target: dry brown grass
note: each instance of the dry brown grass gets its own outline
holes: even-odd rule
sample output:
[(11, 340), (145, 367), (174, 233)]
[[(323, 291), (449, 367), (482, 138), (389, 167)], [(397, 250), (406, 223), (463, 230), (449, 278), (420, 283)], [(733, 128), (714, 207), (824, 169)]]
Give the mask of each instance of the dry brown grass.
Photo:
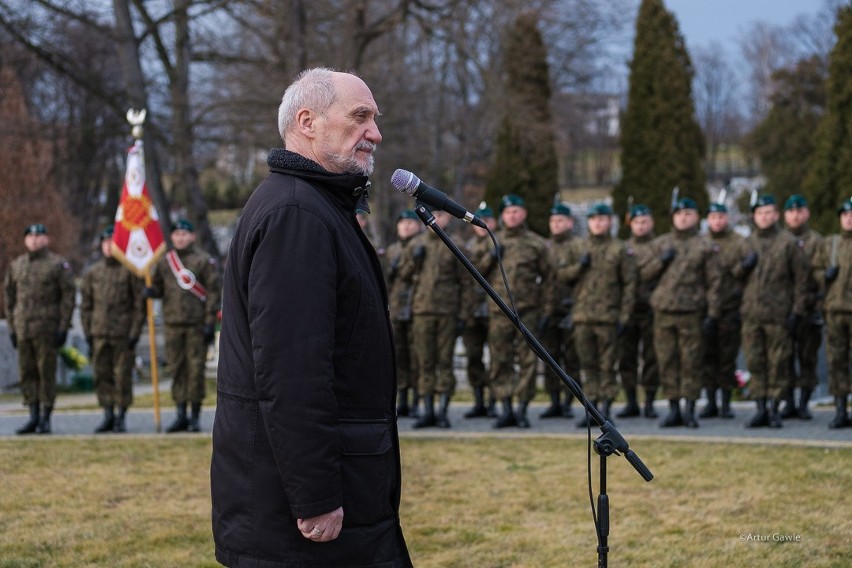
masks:
[[(847, 504), (852, 486), (851, 450), (653, 441), (632, 444), (657, 477), (645, 484), (622, 457), (608, 459), (612, 525), (609, 558), (611, 566), (688, 567), (839, 567), (852, 565), (849, 537), (852, 526)], [(213, 566), (208, 477), (210, 438), (132, 437), (119, 440), (102, 438), (0, 440), (0, 567), (153, 566)], [(409, 546), (417, 568), (595, 566), (596, 542), (588, 501), (585, 442), (577, 439), (535, 438), (407, 439), (402, 440), (404, 479), (402, 517)], [(798, 535), (800, 542), (772, 542), (772, 534)], [(743, 541), (740, 534), (766, 535), (770, 542)], [(597, 456), (593, 456), (593, 481), (597, 492)]]

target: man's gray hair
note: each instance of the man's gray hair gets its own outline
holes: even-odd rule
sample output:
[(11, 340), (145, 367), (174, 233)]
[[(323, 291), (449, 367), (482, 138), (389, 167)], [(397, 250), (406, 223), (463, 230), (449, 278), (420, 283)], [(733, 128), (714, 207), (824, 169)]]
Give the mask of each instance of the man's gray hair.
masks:
[(287, 132), (295, 130), (297, 112), (302, 108), (308, 108), (320, 114), (324, 114), (336, 100), (336, 93), (333, 81), (334, 69), (320, 67), (302, 71), (284, 93), (278, 112), (278, 124), (279, 132), (283, 141)]

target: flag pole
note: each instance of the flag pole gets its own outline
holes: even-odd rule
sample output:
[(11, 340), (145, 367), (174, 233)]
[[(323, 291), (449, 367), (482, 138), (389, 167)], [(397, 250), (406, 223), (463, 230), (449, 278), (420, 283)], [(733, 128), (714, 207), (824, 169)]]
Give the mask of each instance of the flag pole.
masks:
[[(157, 433), (161, 433), (161, 420), (158, 379), (158, 365), (156, 351), (156, 338), (154, 322), (153, 298), (146, 298), (147, 323), (149, 338), (149, 345), (151, 376), (154, 409), (155, 427)], [(149, 289), (152, 285), (152, 281), (150, 268), (146, 268), (144, 275), (145, 285)]]

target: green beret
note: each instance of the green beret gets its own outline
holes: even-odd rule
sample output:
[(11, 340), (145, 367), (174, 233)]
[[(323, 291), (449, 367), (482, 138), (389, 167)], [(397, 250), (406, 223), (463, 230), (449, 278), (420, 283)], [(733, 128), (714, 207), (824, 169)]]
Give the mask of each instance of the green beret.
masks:
[(190, 221), (184, 218), (182, 218), (177, 220), (174, 224), (172, 228), (172, 232), (179, 230), (183, 230), (189, 232), (194, 232), (194, 227)]
[(114, 226), (110, 226), (106, 227), (100, 234), (100, 241), (102, 242), (107, 239), (112, 239), (114, 234)]
[(752, 213), (756, 209), (763, 206), (772, 205), (776, 205), (776, 201), (773, 195), (767, 194), (759, 196), (754, 204), (751, 208)]
[(561, 215), (569, 217), (572, 215), (570, 207), (564, 203), (557, 203), (552, 207), (550, 211), (550, 215)]
[(838, 215), (840, 215), (844, 212), (852, 211), (852, 198), (850, 198), (842, 203), (840, 207), (838, 209)]
[(406, 209), (401, 211), (397, 217), (397, 222), (401, 220), (406, 219), (418, 220), (418, 217), (415, 211), (411, 209)]
[(501, 213), (506, 207), (515, 206), (526, 208), (525, 202), (523, 198), (518, 195), (514, 194), (509, 194), (504, 196), (501, 200), (500, 207)]
[(629, 219), (631, 220), (637, 217), (644, 216), (651, 216), (651, 212), (650, 208), (646, 205), (642, 204), (637, 204), (632, 206), (629, 212)]
[(40, 235), (47, 235), (47, 230), (44, 224), (39, 223), (35, 223), (37, 224), (32, 224), (27, 226), (24, 231), (24, 237), (31, 234)]
[(696, 202), (693, 198), (685, 197), (677, 200), (673, 206), (671, 212), (674, 213), (681, 210), (690, 209), (697, 211), (698, 207)]
[(494, 214), (493, 209), (487, 206), (483, 202), (480, 206), (475, 213), (476, 216), (480, 218), (494, 218)]
[(798, 209), (807, 207), (807, 201), (805, 197), (799, 194), (792, 194), (786, 201), (784, 205), (784, 210)]
[(721, 203), (711, 203), (708, 209), (708, 213), (728, 213), (728, 210), (725, 204)]
[(356, 208), (355, 213), (357, 214), (367, 215), (370, 213), (364, 209), (360, 208)]
[(604, 203), (598, 203), (591, 206), (587, 213), (587, 218), (590, 217), (602, 215), (609, 216), (613, 214), (612, 210), (610, 206)]

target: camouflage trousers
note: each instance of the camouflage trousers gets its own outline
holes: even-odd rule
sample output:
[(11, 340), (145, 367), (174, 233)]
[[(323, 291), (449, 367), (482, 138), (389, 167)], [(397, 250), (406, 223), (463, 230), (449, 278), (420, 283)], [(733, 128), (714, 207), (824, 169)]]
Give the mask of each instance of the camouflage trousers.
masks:
[(852, 312), (829, 312), (826, 314), (828, 374), (829, 382), (829, 392), (835, 397), (845, 397), (852, 393), (852, 355)]
[(782, 323), (774, 323), (758, 322), (746, 320), (742, 325), (742, 344), (745, 357), (746, 365), (751, 375), (749, 390), (752, 396), (757, 398), (766, 397), (774, 399), (782, 397), (788, 383), (789, 365), (789, 360), (792, 350), (792, 340), (786, 326)]
[[(538, 359), (524, 338), (502, 312), (490, 314), (488, 334), (491, 358), (490, 381), (493, 394), (499, 399), (515, 396), (521, 402), (529, 402), (534, 398), (536, 390), (536, 379)], [(520, 314), (520, 320), (528, 330), (535, 330), (539, 317), (539, 312), (534, 310)], [(516, 358), (519, 364), (519, 375), (515, 371)]]
[(583, 374), (583, 389), (587, 397), (591, 400), (611, 400), (616, 397), (618, 390), (616, 379), (617, 345), (618, 345), (615, 324), (576, 323), (574, 331), (577, 351), (579, 355), (580, 364)]
[(455, 315), (428, 315), (416, 314), (413, 319), (412, 332), (417, 368), (417, 393), (421, 396), (431, 396), (436, 393), (452, 395), (455, 391), (456, 381), (453, 369), (453, 357), (457, 329)]
[(741, 319), (738, 311), (731, 311), (721, 315), (718, 322), (717, 333), (714, 337), (705, 340), (704, 373), (704, 387), (708, 389), (732, 389), (737, 386), (736, 377), (736, 360), (739, 352), (741, 341)]
[(399, 389), (416, 388), (416, 364), (413, 351), (412, 330), (412, 321), (392, 321), (392, 328), (394, 339), (397, 373), (397, 385)]
[(39, 403), (49, 406), (54, 404), (56, 396), (56, 375), (58, 350), (55, 346), (55, 338), (52, 335), (48, 336), (23, 339), (18, 339), (18, 356), (21, 388), (24, 405)]
[(126, 337), (122, 339), (95, 337), (93, 346), (92, 361), (94, 380), (94, 385), (99, 404), (104, 407), (111, 406), (128, 407), (133, 403), (132, 380), (132, 369), (136, 351), (129, 349)]
[(484, 348), (487, 342), (488, 336), (488, 319), (482, 318), (469, 318), (466, 322), (462, 335), (462, 339), (465, 349), (467, 361), (466, 369), (468, 381), (471, 387), (482, 387), (488, 384), (488, 377), (483, 359)]
[[(564, 371), (580, 385), (581, 380), (580, 375), (580, 361), (575, 344), (574, 329), (565, 329), (559, 326), (564, 316), (556, 314), (550, 317), (541, 331), (539, 339), (543, 346)], [(544, 382), (545, 390), (550, 393), (555, 391), (570, 392), (558, 376), (549, 367), (545, 367)]]
[(619, 363), (619, 372), (622, 389), (634, 389), (640, 386), (646, 389), (655, 389), (659, 387), (660, 380), (653, 338), (653, 312), (634, 313), (634, 320), (621, 337), (619, 343), (620, 354)]
[(701, 365), (703, 361), (704, 342), (701, 327), (702, 315), (696, 312), (682, 313), (673, 313), (659, 312), (654, 314), (654, 345), (659, 367), (662, 397), (669, 400), (678, 400), (682, 397), (696, 401), (700, 396), (702, 385)]
[(810, 315), (801, 321), (796, 331), (796, 336), (792, 348), (792, 355), (790, 359), (790, 370), (788, 374), (788, 388), (802, 387), (815, 388), (818, 383), (818, 379), (816, 369), (818, 361), (818, 354), (822, 341), (822, 335), (823, 331), (821, 321), (814, 315)]
[(202, 328), (199, 324), (194, 326), (165, 326), (166, 355), (172, 378), (172, 396), (175, 403), (180, 404), (188, 402), (202, 402), (206, 394), (206, 387), (204, 374), (207, 354), (207, 344), (204, 339)]

